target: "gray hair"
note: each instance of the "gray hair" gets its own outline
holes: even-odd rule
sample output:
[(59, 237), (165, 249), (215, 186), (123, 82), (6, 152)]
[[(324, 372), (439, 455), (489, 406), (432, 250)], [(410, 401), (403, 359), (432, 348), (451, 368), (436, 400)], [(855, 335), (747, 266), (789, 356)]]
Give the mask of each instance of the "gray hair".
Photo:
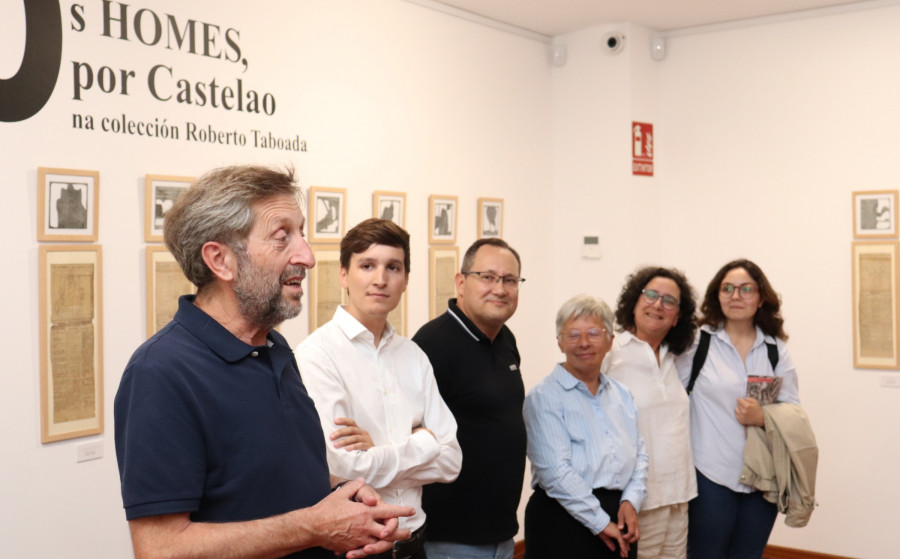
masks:
[(208, 242), (224, 243), (239, 252), (243, 250), (255, 220), (253, 205), (274, 195), (290, 195), (299, 201), (301, 190), (294, 182), (294, 170), (290, 166), (281, 171), (262, 166), (244, 165), (217, 168), (206, 173), (194, 182), (177, 200), (165, 217), (164, 226), (164, 237), (166, 246), (178, 262), (186, 277), (200, 289), (212, 282), (215, 277), (202, 259), (202, 246)]
[(556, 318), (556, 333), (558, 338), (562, 335), (562, 331), (568, 321), (587, 316), (592, 316), (601, 319), (610, 335), (613, 333), (613, 314), (609, 306), (601, 299), (592, 297), (585, 294), (581, 294), (573, 297), (563, 303), (558, 312)]

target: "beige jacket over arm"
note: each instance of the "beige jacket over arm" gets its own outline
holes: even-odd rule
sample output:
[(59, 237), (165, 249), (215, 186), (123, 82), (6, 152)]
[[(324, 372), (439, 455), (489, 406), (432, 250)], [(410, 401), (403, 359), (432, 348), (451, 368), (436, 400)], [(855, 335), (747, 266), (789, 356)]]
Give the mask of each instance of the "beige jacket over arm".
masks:
[(799, 405), (787, 403), (778, 403), (763, 406), (766, 427), (748, 427), (744, 454), (744, 467), (739, 481), (762, 490), (767, 501), (777, 504), (779, 512), (787, 514), (785, 522), (788, 526), (801, 527), (807, 524), (815, 505), (815, 483), (818, 455), (818, 449), (808, 417)]

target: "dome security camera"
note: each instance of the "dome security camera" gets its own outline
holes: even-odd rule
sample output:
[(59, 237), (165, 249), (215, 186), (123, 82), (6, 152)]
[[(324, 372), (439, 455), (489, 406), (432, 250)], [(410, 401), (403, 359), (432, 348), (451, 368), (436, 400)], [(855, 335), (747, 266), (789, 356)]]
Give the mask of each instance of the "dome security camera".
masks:
[(624, 34), (619, 32), (611, 32), (604, 35), (603, 40), (603, 45), (607, 52), (611, 54), (615, 54), (621, 51), (624, 47), (625, 40), (626, 38)]

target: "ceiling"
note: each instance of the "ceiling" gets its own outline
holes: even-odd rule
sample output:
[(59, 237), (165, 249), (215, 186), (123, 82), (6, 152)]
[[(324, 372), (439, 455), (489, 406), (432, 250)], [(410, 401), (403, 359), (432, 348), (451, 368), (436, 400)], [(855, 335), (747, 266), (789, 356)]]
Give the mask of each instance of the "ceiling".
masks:
[(815, 9), (854, 4), (872, 4), (877, 2), (862, 0), (431, 0), (435, 4), (442, 4), (543, 35), (554, 36), (599, 25), (628, 22), (638, 24), (660, 31), (666, 31)]

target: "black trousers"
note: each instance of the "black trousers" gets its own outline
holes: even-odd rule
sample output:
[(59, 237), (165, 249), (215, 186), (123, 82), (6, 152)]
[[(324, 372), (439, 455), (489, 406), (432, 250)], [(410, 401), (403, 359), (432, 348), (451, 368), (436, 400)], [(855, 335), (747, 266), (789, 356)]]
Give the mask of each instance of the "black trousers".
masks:
[[(602, 540), (569, 514), (557, 500), (549, 497), (544, 490), (537, 488), (534, 492), (528, 502), (525, 513), (525, 559), (561, 559), (598, 558), (621, 559), (618, 550), (612, 552)], [(617, 522), (621, 491), (599, 488), (592, 492), (600, 501), (601, 507), (610, 517), (612, 522)], [(637, 555), (637, 543), (630, 545), (629, 559), (635, 559)]]

